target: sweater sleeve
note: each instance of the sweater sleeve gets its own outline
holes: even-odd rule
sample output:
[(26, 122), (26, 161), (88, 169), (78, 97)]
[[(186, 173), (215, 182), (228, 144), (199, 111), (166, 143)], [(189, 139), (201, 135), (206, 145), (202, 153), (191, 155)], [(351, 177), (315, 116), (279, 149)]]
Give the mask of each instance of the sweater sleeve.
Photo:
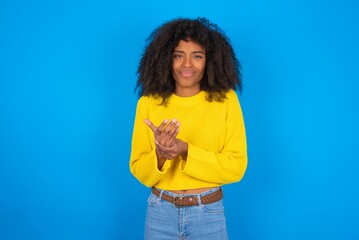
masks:
[[(185, 174), (203, 181), (210, 182), (221, 185), (240, 181), (244, 175), (247, 167), (247, 151), (245, 129), (242, 111), (236, 94), (234, 91), (230, 91), (227, 95), (227, 100), (226, 102), (227, 106), (226, 123), (225, 140), (223, 148), (220, 152), (209, 151), (201, 148), (189, 143), (188, 150), (187, 160), (182, 169)], [(217, 126), (213, 126), (214, 129)]]
[(170, 166), (168, 161), (164, 164), (161, 170), (158, 169), (157, 164), (157, 157), (154, 142), (152, 130), (145, 124), (144, 119), (148, 117), (148, 105), (144, 98), (141, 98), (138, 102), (136, 110), (136, 114), (134, 124), (132, 139), (132, 144), (130, 160), (130, 170), (133, 175), (144, 185), (148, 187), (152, 187), (160, 180), (161, 180)]

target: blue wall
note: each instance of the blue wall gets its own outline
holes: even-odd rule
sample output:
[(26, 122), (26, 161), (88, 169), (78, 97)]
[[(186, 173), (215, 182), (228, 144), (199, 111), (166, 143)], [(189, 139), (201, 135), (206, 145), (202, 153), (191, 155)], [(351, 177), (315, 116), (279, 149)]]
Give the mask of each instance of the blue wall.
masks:
[(147, 198), (149, 191), (130, 175), (128, 165), (133, 121), (137, 96), (133, 91), (136, 80), (136, 69), (148, 34), (158, 25), (175, 17), (190, 17), (205, 16), (222, 27), (230, 38), (243, 67), (244, 91), (240, 98), (247, 126), (249, 165), (246, 175), (242, 182), (225, 187), (225, 200), (230, 239), (276, 240), (301, 239), (359, 239), (359, 186), (359, 142), (358, 115), (359, 59), (359, 3), (353, 0), (249, 1), (172, 1), (168, 0), (127, 2), (106, 0), (98, 1), (38, 1), (3, 0), (0, 4), (0, 240), (23, 239), (53, 240), (74, 239), (141, 239)]

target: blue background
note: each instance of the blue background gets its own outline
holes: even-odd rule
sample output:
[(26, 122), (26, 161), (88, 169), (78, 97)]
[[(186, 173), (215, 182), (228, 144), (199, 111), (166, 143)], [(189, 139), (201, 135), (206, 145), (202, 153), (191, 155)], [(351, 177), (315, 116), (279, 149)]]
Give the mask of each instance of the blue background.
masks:
[(359, 239), (359, 175), (358, 98), (359, 34), (359, 3), (353, 0), (249, 1), (169, 1), (135, 1), (93, 0), (33, 1), (2, 0), (0, 4), (0, 240), (25, 239), (53, 240), (60, 239), (142, 239), (146, 204), (149, 191), (130, 175), (128, 164), (133, 121), (137, 96), (134, 92), (137, 66), (142, 53), (146, 38), (155, 27), (172, 18), (205, 16), (220, 26), (229, 36), (243, 68), (244, 90), (240, 98), (246, 122), (248, 143), (249, 165), (244, 179), (239, 183), (225, 186), (225, 201), (230, 239), (264, 240), (311, 239)]

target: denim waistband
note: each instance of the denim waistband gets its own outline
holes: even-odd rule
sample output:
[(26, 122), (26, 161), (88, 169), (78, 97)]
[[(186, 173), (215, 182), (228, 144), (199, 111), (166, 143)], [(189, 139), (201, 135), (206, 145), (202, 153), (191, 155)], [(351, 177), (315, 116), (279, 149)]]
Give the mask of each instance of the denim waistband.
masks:
[(162, 193), (164, 193), (173, 197), (180, 197), (193, 196), (198, 197), (199, 195), (199, 197), (207, 195), (216, 191), (220, 189), (222, 187), (215, 187), (207, 191), (197, 194), (177, 194), (170, 191), (164, 190), (157, 188)]

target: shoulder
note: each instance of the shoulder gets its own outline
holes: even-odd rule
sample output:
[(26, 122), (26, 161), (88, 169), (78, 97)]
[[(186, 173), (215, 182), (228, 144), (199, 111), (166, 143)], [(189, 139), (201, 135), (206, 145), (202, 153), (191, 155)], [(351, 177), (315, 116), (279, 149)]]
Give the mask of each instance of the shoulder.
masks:
[(226, 99), (225, 101), (228, 108), (228, 109), (232, 109), (232, 110), (236, 109), (240, 111), (241, 111), (241, 108), (239, 99), (237, 94), (234, 90), (230, 89), (226, 94)]
[(238, 102), (238, 98), (237, 94), (234, 90), (230, 89), (226, 94), (226, 101), (230, 101), (228, 102), (234, 101)]
[(160, 105), (162, 100), (161, 97), (149, 96), (141, 96), (138, 100), (137, 104), (137, 108), (139, 109), (148, 108), (152, 108), (152, 107)]

